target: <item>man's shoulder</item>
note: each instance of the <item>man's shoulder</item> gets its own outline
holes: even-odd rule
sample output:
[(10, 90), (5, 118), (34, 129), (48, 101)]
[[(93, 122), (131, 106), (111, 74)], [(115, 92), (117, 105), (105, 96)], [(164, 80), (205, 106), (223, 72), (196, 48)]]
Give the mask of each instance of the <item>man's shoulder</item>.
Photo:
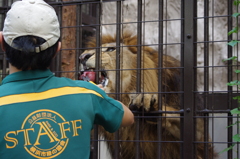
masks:
[(95, 83), (91, 82), (89, 82), (81, 80), (74, 80), (64, 77), (57, 77), (58, 82), (59, 82), (67, 86), (74, 87), (79, 87), (87, 89), (92, 90), (99, 93), (100, 94), (104, 93), (104, 91), (97, 86), (96, 85)]

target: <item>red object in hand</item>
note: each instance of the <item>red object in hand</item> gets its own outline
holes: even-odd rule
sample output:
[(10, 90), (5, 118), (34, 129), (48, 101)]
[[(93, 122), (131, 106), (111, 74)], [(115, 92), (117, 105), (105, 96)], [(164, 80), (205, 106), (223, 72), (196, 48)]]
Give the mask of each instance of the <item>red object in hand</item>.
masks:
[(79, 80), (90, 81), (95, 82), (95, 72), (89, 71), (85, 71), (87, 72), (82, 72), (84, 73), (79, 76)]

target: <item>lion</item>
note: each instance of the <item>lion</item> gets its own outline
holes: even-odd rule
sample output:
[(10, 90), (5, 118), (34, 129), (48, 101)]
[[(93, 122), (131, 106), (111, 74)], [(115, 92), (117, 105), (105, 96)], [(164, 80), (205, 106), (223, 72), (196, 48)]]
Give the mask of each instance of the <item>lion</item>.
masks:
[[(120, 53), (119, 57), (120, 83), (116, 83), (116, 67), (117, 61), (116, 48), (116, 36), (104, 35), (101, 38), (100, 63), (100, 74), (97, 70), (101, 79), (108, 79), (108, 83), (104, 89), (109, 96), (115, 98), (116, 86), (120, 84), (120, 100), (132, 110), (138, 117), (145, 116), (140, 121), (138, 126), (134, 125), (129, 127), (121, 127), (119, 130), (119, 159), (135, 159), (137, 155), (140, 159), (156, 159), (159, 151), (158, 133), (161, 132), (161, 158), (166, 159), (180, 159), (181, 155), (180, 151), (181, 143), (176, 141), (181, 141), (180, 117), (180, 113), (164, 113), (164, 111), (179, 111), (180, 109), (180, 82), (180, 62), (176, 59), (167, 55), (163, 55), (162, 60), (162, 66), (158, 67), (158, 51), (148, 46), (141, 46), (141, 83), (139, 87), (141, 93), (137, 92), (137, 49), (137, 36), (129, 32), (124, 32), (120, 40)], [(96, 38), (91, 38), (86, 45), (88, 49), (83, 52), (80, 56), (81, 68), (84, 71), (96, 69)], [(113, 141), (116, 139), (114, 134), (109, 133), (100, 128), (100, 134), (107, 142), (108, 147), (113, 158), (114, 158), (114, 153), (115, 145)], [(204, 141), (204, 124), (202, 119), (197, 118), (196, 139), (198, 141)], [(203, 144), (199, 143), (196, 147), (195, 159), (204, 159), (204, 150), (207, 151)], [(208, 151), (208, 158), (216, 158), (217, 156), (211, 143), (209, 143), (207, 147)], [(152, 111), (157, 111), (162, 110), (162, 115), (151, 114)], [(139, 154), (136, 153), (136, 142), (139, 142)], [(159, 120), (160, 119), (161, 127), (160, 132), (158, 129)], [(136, 139), (136, 133), (140, 134), (140, 138)], [(163, 92), (159, 95), (158, 93), (159, 89)], [(158, 81), (161, 81), (160, 89), (159, 87)], [(160, 73), (161, 80), (158, 79)]]

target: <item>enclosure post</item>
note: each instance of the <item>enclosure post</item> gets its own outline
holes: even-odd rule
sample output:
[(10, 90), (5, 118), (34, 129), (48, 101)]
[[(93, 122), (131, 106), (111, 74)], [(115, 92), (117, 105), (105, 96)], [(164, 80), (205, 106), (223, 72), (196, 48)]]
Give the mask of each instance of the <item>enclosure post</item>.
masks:
[[(159, 22), (158, 29), (158, 65), (158, 92), (163, 92), (162, 87), (162, 69), (160, 68), (163, 68), (163, 32), (163, 22), (164, 2), (163, 0), (159, 0), (159, 5), (158, 10), (159, 14), (158, 15), (158, 24)], [(158, 141), (157, 152), (157, 159), (161, 159), (162, 149), (162, 142), (159, 141), (162, 141), (162, 119), (160, 116), (157, 120), (157, 127)], [(162, 110), (162, 93), (159, 93), (158, 96), (158, 110)], [(161, 116), (162, 116), (162, 114), (158, 115)]]
[(76, 64), (75, 69), (76, 67), (75, 74), (75, 79), (78, 79), (79, 73), (79, 57), (81, 52), (80, 48), (82, 48), (82, 27), (80, 27), (82, 24), (82, 4), (78, 4), (80, 5), (77, 5), (76, 14), (77, 12), (76, 23), (77, 23), (76, 34), (77, 35), (76, 38), (76, 48), (75, 63)]
[[(98, 3), (96, 3), (96, 10), (97, 14), (96, 21), (96, 62), (95, 60), (96, 65), (95, 69), (98, 71), (99, 71), (100, 67), (100, 55), (101, 51), (100, 53), (101, 48), (100, 50), (101, 42), (101, 23), (102, 7), (101, 8), (102, 4), (101, 2), (100, 2)], [(94, 133), (93, 150), (93, 154), (92, 158), (94, 159), (98, 159), (98, 147), (99, 149), (98, 144), (99, 144), (98, 139), (99, 135), (98, 134), (98, 125), (94, 125)], [(97, 83), (99, 83), (99, 79), (97, 77), (96, 82)], [(98, 75), (99, 72), (97, 72)]]
[(194, 157), (194, 143), (193, 145), (194, 139), (194, 107), (194, 93), (193, 95), (194, 87), (194, 68), (193, 70), (194, 64), (194, 41), (195, 37), (194, 28), (194, 17), (196, 9), (195, 5), (195, 1), (189, 0), (185, 0), (184, 3), (184, 56), (183, 58), (184, 62), (183, 61), (184, 68), (184, 101), (183, 99), (184, 105), (184, 112), (183, 133), (184, 131), (183, 138), (183, 152), (184, 150), (183, 157), (185, 159), (193, 159)]
[[(142, 50), (142, 45), (141, 47), (142, 41), (142, 0), (138, 0), (137, 18), (137, 76), (136, 87), (136, 91), (137, 93), (141, 93), (141, 78), (142, 80), (141, 72), (142, 72), (141, 68)], [(136, 144), (136, 159), (139, 159), (140, 157), (140, 141), (139, 143), (140, 137), (140, 122), (139, 118), (135, 118), (136, 131), (136, 135), (135, 140), (137, 141)], [(138, 114), (137, 116), (139, 116)]]
[[(120, 94), (121, 90), (120, 85), (121, 87), (120, 74), (120, 60), (123, 60), (121, 59), (120, 58), (120, 48), (121, 30), (121, 1), (117, 1), (116, 4), (116, 37), (116, 88), (115, 86), (116, 94), (115, 99), (121, 101), (121, 96)], [(115, 147), (114, 154), (114, 159), (119, 159), (119, 132), (118, 130), (115, 134), (115, 140), (114, 149)]]
[[(62, 50), (61, 54), (62, 66), (62, 71), (63, 71), (66, 73), (62, 74), (62, 76), (73, 79), (75, 78), (75, 72), (72, 72), (72, 70), (75, 70), (75, 58), (76, 50), (75, 51), (76, 45), (77, 44), (72, 41), (76, 41), (76, 28), (71, 26), (76, 26), (76, 6), (74, 5), (70, 5), (72, 6), (63, 6), (62, 9), (62, 28)], [(63, 0), (63, 2), (67, 2), (70, 0)]]
[[(208, 101), (209, 91), (209, 0), (204, 0), (204, 67), (204, 93), (204, 109), (209, 109)], [(208, 151), (209, 147), (207, 141), (209, 141), (209, 135), (208, 137), (209, 127), (209, 117), (208, 119), (209, 113), (205, 113), (204, 116), (207, 118), (204, 118), (204, 141), (206, 141), (206, 143), (204, 145), (204, 158), (208, 159), (209, 154)]]
[[(233, 92), (232, 86), (228, 86), (228, 109), (230, 110), (234, 108), (232, 104), (232, 99), (233, 95), (232, 90)], [(228, 60), (228, 82), (229, 82), (233, 80), (232, 75), (233, 77), (232, 71), (233, 73), (232, 63), (233, 65), (232, 60)], [(232, 145), (233, 127), (228, 127), (228, 145), (226, 146), (230, 147)], [(232, 20), (232, 16), (229, 16), (228, 19), (228, 24), (227, 22), (228, 28), (228, 32), (232, 30), (233, 21)], [(232, 15), (233, 3), (233, 1), (228, 1), (228, 15)], [(232, 46), (229, 46), (228, 44), (228, 58), (232, 57), (233, 55), (233, 51)], [(231, 148), (227, 153), (228, 159), (232, 159), (233, 157), (233, 152)], [(228, 124), (226, 125), (232, 125), (233, 123), (233, 119), (231, 118), (228, 118), (227, 121)], [(231, 41), (233, 37), (232, 36), (228, 36), (228, 41)], [(230, 117), (232, 116), (231, 113), (228, 113), (228, 116)]]

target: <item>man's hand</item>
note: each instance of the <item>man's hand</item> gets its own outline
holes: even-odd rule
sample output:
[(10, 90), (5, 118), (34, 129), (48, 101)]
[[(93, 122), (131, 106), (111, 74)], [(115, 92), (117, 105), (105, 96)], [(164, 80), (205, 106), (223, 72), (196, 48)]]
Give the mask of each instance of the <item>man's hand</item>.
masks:
[(99, 85), (95, 85), (97, 86), (104, 91), (105, 91), (103, 85), (101, 84), (97, 84)]

